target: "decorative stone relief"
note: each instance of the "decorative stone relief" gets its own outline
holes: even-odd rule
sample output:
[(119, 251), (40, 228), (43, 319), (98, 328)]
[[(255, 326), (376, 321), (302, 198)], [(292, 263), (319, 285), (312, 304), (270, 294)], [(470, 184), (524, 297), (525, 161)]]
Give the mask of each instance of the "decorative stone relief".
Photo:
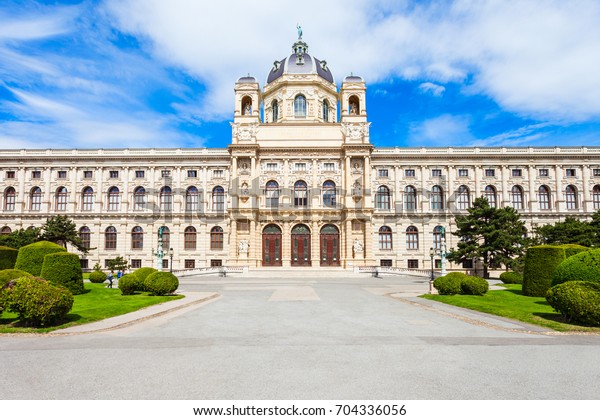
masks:
[(238, 253), (241, 254), (247, 254), (249, 250), (249, 244), (248, 240), (242, 239), (244, 240), (240, 240), (238, 246)]
[(234, 123), (230, 123), (232, 128), (232, 133), (233, 137), (236, 137), (238, 141), (251, 141), (253, 137), (255, 137), (258, 131), (259, 127), (259, 123), (248, 125), (242, 125)]
[(343, 131), (346, 137), (351, 140), (362, 140), (363, 137), (369, 135), (369, 127), (371, 123), (343, 123), (342, 126)]

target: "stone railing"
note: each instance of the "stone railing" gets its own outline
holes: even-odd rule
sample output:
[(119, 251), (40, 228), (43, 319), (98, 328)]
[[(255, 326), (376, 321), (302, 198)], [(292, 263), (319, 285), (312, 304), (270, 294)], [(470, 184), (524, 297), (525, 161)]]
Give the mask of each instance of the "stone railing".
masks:
[(225, 277), (230, 274), (248, 274), (248, 266), (222, 266), (220, 267), (205, 267), (189, 269), (173, 270), (173, 274), (174, 274), (178, 277), (184, 277), (202, 275), (211, 275), (217, 274), (220, 276)]
[(392, 267), (370, 266), (354, 266), (354, 273), (368, 273), (376, 275), (394, 275), (405, 274), (409, 275), (429, 278), (431, 275), (431, 270), (423, 269), (418, 269), (402, 268)]

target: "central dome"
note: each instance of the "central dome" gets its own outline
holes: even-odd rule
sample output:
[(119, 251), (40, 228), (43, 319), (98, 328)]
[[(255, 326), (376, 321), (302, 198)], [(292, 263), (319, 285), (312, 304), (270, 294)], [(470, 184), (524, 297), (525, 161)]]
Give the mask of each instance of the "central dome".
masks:
[(267, 84), (271, 83), (285, 74), (308, 74), (317, 75), (331, 83), (335, 83), (331, 72), (327, 65), (326, 61), (322, 61), (308, 54), (308, 45), (300, 39), (293, 45), (293, 52), (290, 56), (279, 61), (275, 61), (273, 67), (269, 73), (267, 79)]

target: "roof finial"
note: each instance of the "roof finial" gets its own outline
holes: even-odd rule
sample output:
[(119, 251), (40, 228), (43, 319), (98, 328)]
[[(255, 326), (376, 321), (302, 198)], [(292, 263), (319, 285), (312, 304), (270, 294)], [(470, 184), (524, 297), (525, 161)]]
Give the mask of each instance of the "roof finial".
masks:
[(301, 26), (297, 23), (298, 39), (301, 40), (302, 38), (303, 33), (302, 30)]

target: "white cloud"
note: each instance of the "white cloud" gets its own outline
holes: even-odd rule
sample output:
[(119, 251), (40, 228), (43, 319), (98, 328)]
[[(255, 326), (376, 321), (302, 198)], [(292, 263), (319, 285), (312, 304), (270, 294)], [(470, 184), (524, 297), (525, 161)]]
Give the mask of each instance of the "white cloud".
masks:
[(434, 96), (441, 96), (445, 90), (445, 87), (440, 85), (435, 84), (430, 82), (424, 82), (419, 85), (419, 89), (424, 92), (430, 94)]
[(414, 123), (409, 128), (408, 146), (431, 146), (435, 147), (450, 146), (460, 144), (462, 145), (474, 142), (474, 138), (469, 129), (470, 121), (467, 116), (445, 115)]

